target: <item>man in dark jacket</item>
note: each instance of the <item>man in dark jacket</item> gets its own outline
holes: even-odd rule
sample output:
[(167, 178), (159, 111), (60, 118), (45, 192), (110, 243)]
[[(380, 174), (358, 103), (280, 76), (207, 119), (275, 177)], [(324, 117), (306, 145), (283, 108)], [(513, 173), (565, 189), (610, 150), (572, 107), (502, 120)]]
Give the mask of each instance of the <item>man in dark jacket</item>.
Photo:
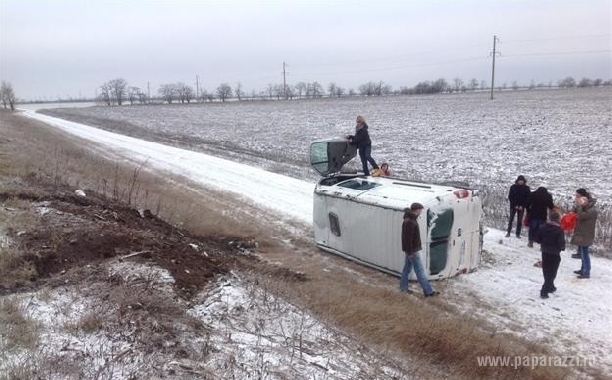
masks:
[(509, 237), (510, 235), (515, 214), (517, 215), (516, 237), (520, 239), (521, 229), (525, 207), (528, 201), (530, 193), (530, 189), (526, 182), (524, 175), (519, 175), (514, 183), (510, 188), (508, 197), (510, 204), (510, 214), (506, 237)]
[(357, 116), (356, 123), (356, 131), (355, 135), (350, 135), (346, 137), (351, 145), (355, 145), (358, 149), (359, 154), (363, 167), (364, 175), (368, 176), (370, 173), (368, 169), (368, 162), (372, 165), (375, 170), (379, 168), (375, 161), (371, 156), (371, 140), (369, 136), (368, 130), (368, 126), (362, 116)]
[(533, 248), (534, 234), (542, 224), (546, 223), (548, 210), (553, 210), (554, 205), (552, 196), (544, 186), (541, 186), (530, 194), (526, 209), (530, 220), (529, 227), (529, 241), (528, 246)]
[(554, 284), (560, 262), (561, 261), (560, 252), (565, 250), (565, 238), (564, 233), (559, 224), (560, 218), (560, 214), (556, 211), (550, 211), (549, 220), (546, 224), (541, 225), (534, 235), (534, 241), (540, 244), (542, 255), (542, 268), (544, 279), (544, 283), (541, 289), (540, 293), (541, 299), (549, 298), (548, 294), (556, 291)]
[(413, 203), (410, 208), (405, 210), (404, 219), (402, 226), (402, 250), (405, 255), (405, 263), (400, 281), (400, 290), (404, 292), (411, 292), (409, 289), (409, 275), (413, 266), (418, 281), (423, 290), (425, 297), (437, 296), (440, 292), (433, 290), (425, 274), (423, 266), (421, 262), (419, 253), (422, 249), (419, 226), (417, 220), (423, 209), (423, 205), (419, 203)]

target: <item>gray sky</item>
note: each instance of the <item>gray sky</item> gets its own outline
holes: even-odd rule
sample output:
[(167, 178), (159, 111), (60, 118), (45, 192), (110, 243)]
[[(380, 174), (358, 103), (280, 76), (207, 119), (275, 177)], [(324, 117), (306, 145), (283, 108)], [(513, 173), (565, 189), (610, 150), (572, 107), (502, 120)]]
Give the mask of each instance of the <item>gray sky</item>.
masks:
[(194, 86), (198, 75), (200, 87), (212, 91), (223, 81), (233, 86), (240, 81), (245, 92), (264, 90), (268, 84), (282, 83), (282, 63), (287, 62), (287, 83), (318, 81), (325, 89), (331, 81), (346, 89), (356, 89), (362, 83), (381, 80), (397, 89), (426, 80), (462, 78), (466, 82), (472, 78), (491, 82), (491, 57), (493, 36), (498, 35), (501, 55), (496, 61), (496, 85), (516, 80), (521, 84), (556, 81), (567, 76), (612, 79), (612, 0), (450, 1), (262, 1), (62, 1), (0, 0), (0, 77), (13, 85), (18, 98), (47, 100), (93, 95), (103, 82), (120, 77), (126, 79), (129, 85), (146, 89), (149, 82), (152, 95), (160, 84), (182, 82)]

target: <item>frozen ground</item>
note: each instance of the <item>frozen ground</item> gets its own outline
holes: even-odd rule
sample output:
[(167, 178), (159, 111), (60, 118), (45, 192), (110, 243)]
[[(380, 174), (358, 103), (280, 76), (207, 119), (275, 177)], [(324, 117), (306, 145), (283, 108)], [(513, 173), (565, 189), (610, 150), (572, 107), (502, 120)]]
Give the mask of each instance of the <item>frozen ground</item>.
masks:
[[(444, 298), (469, 314), (477, 314), (499, 325), (499, 332), (524, 336), (535, 342), (544, 343), (560, 354), (592, 358), (597, 367), (612, 374), (612, 331), (609, 323), (612, 312), (612, 293), (608, 290), (612, 277), (612, 261), (593, 257), (592, 279), (579, 282), (571, 272), (578, 268), (578, 260), (570, 259), (571, 247), (564, 253), (557, 281), (558, 291), (547, 300), (539, 300), (538, 295), (542, 280), (541, 270), (532, 265), (538, 260), (537, 250), (526, 248), (526, 241), (502, 238), (503, 232), (491, 228), (485, 236), (486, 261), (477, 273), (450, 280)], [(41, 120), (68, 132), (95, 142), (100, 150), (136, 162), (148, 161), (149, 169), (172, 169), (208, 187), (236, 193), (247, 201), (283, 214), (286, 221), (297, 220), (303, 224), (303, 230), (294, 232), (306, 235), (310, 233), (313, 182), (293, 179), (250, 166), (240, 164), (199, 153), (147, 142), (30, 112), (27, 116)]]

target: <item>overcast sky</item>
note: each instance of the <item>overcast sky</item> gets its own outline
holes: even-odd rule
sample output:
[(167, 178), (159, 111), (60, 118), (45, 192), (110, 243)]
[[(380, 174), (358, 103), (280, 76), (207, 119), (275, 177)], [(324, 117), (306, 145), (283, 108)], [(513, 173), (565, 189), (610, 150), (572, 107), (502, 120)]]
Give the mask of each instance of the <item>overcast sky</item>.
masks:
[(348, 90), (368, 81), (382, 81), (398, 89), (403, 86), (411, 87), (420, 81), (461, 77), (465, 82), (473, 78), (491, 83), (491, 53), (494, 34), (500, 39), (496, 49), (502, 54), (496, 59), (496, 85), (516, 80), (521, 84), (556, 81), (567, 76), (612, 79), (612, 0), (532, 1), (389, 1), (180, 1), (62, 1), (0, 0), (0, 77), (13, 85), (18, 98), (47, 100), (83, 96), (92, 97), (104, 82), (118, 77), (126, 79), (129, 85), (156, 93), (159, 84), (182, 82), (195, 86), (197, 75), (201, 87), (211, 92), (224, 82), (234, 87), (239, 81), (246, 92), (265, 90), (268, 84), (282, 83), (283, 62), (287, 63), (287, 84), (318, 81), (325, 89), (331, 81)]

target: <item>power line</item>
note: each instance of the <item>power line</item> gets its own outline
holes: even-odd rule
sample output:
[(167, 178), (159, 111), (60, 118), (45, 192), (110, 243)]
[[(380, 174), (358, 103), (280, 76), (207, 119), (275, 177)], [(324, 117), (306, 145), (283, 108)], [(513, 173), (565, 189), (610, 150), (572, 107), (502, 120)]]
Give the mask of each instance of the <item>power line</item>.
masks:
[(401, 69), (409, 68), (426, 67), (443, 65), (453, 63), (465, 62), (472, 61), (483, 60), (487, 60), (489, 57), (475, 57), (462, 59), (443, 61), (429, 63), (419, 64), (399, 65), (401, 66), (384, 67), (371, 69), (351, 70), (347, 70), (331, 72), (294, 72), (295, 75), (331, 75), (353, 73), (373, 72), (382, 71), (400, 70)]
[[(330, 66), (347, 65), (359, 63), (365, 63), (383, 61), (411, 59), (418, 55), (423, 55), (433, 53), (439, 53), (439, 49), (432, 49), (430, 50), (425, 50), (412, 52), (410, 55), (392, 56), (381, 57), (365, 59), (357, 60), (343, 61), (339, 61), (335, 63), (326, 63), (312, 64), (308, 66), (312, 67), (321, 67)], [(478, 48), (483, 50), (487, 48), (481, 44), (469, 45), (459, 47), (449, 48), (445, 48), (444, 51), (449, 51), (466, 50), (474, 48)]]
[(516, 54), (504, 55), (503, 57), (509, 57), (530, 56), (536, 56), (557, 55), (578, 54), (584, 54), (601, 53), (612, 52), (611, 48), (606, 50), (602, 50), (580, 51), (559, 52), (539, 53), (534, 53)]
[(612, 37), (612, 34), (599, 34), (595, 35), (586, 35), (582, 36), (564, 37), (553, 38), (539, 39), (517, 40), (508, 40), (500, 42), (503, 44), (508, 43), (515, 43), (534, 42), (555, 41), (575, 39), (599, 38), (606, 37)]

